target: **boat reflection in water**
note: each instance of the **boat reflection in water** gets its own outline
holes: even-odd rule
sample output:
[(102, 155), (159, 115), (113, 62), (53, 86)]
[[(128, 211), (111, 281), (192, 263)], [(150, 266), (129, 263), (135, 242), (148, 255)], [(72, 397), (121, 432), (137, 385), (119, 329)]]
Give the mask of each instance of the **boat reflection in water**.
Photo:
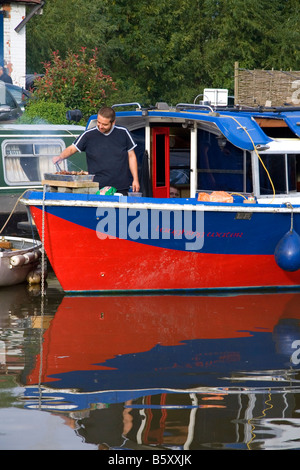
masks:
[(299, 433), (300, 323), (300, 294), (288, 293), (262, 294), (244, 294), (233, 296), (142, 296), (64, 297), (48, 328), (44, 332), (42, 348), (35, 361), (35, 366), (25, 378), (25, 408), (35, 408), (61, 415), (87, 443), (93, 443), (100, 449), (173, 449), (234, 448), (296, 448)]

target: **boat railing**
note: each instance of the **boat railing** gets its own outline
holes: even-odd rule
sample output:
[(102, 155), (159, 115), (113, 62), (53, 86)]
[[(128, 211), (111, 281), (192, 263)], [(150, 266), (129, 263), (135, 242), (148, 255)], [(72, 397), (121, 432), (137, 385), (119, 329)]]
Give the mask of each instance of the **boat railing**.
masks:
[[(152, 109), (157, 109), (161, 110), (161, 109), (165, 110), (171, 108), (165, 103), (157, 103), (155, 104), (157, 105), (145, 108), (139, 103), (137, 102), (130, 102), (128, 103), (121, 103), (113, 104), (112, 107), (113, 108), (131, 107), (134, 106), (140, 111)], [(207, 109), (211, 112), (214, 112), (214, 108), (207, 102), (201, 104), (189, 103), (178, 103), (176, 106), (176, 111), (179, 111), (186, 108), (199, 109)]]
[(199, 94), (195, 97), (194, 102), (195, 105), (197, 100), (200, 97), (202, 97), (202, 99), (200, 103), (198, 104), (208, 104), (210, 105), (211, 103), (208, 98), (208, 97), (203, 94)]
[(188, 108), (191, 109), (207, 109), (211, 112), (214, 112), (214, 109), (208, 104), (196, 104), (182, 103), (178, 103), (176, 106), (176, 111), (180, 111), (179, 110)]
[(112, 105), (112, 108), (120, 107), (124, 107), (135, 106), (139, 109), (142, 110), (142, 107), (140, 103), (136, 102), (131, 102), (127, 103), (120, 103)]

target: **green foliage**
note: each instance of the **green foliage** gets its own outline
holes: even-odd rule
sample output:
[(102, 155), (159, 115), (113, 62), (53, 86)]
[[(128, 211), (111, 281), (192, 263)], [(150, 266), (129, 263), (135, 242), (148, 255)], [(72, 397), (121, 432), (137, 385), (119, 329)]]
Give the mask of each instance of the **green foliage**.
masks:
[[(154, 104), (158, 101), (166, 101), (171, 104), (192, 101), (205, 87), (228, 88), (231, 95), (234, 91), (234, 63), (238, 61), (241, 68), (254, 69), (300, 70), (300, 0), (140, 0), (136, 2), (132, 0), (52, 0), (45, 3), (43, 15), (36, 15), (27, 25), (27, 56), (28, 72), (42, 73), (42, 62), (53, 61), (53, 51), (59, 50), (61, 58), (67, 60), (70, 51), (78, 51), (82, 46), (87, 56), (97, 47), (96, 65), (106, 71), (117, 85), (117, 91), (108, 86), (105, 90), (106, 103), (132, 101), (139, 101), (143, 104)], [(82, 100), (79, 107), (86, 103), (89, 115), (95, 111), (95, 101)], [(64, 102), (70, 102), (68, 92), (64, 89)], [(95, 86), (95, 82), (87, 83), (85, 91)], [(80, 98), (80, 92), (75, 87), (74, 94)], [(78, 88), (83, 87), (83, 81), (78, 81)], [(72, 78), (71, 73), (67, 76), (69, 85)], [(90, 75), (86, 69), (86, 79)]]
[(93, 50), (91, 55), (87, 54), (86, 49), (82, 47), (78, 53), (67, 52), (65, 59), (62, 59), (58, 51), (54, 51), (50, 61), (44, 63), (44, 76), (36, 79), (35, 84), (36, 89), (33, 94), (34, 98), (38, 100), (44, 100), (56, 103), (63, 103), (66, 109), (80, 109), (86, 119), (92, 114), (97, 112), (99, 108), (106, 102), (109, 92), (115, 90), (115, 86), (110, 76), (104, 74), (101, 68), (97, 64), (97, 49)]
[(113, 77), (118, 77), (126, 87), (129, 80), (146, 93), (148, 103), (153, 104), (157, 101), (168, 101), (169, 103), (181, 101), (184, 93), (191, 100), (198, 94), (203, 85), (206, 85), (205, 72), (201, 63), (201, 45), (204, 40), (202, 22), (195, 23), (195, 18), (201, 14), (200, 2), (194, 1), (191, 9), (191, 2), (186, 0), (143, 0), (136, 2), (102, 0), (107, 7), (107, 23), (117, 25), (116, 29), (107, 33), (106, 47), (110, 50), (108, 61), (108, 69)]
[(67, 124), (66, 113), (67, 109), (63, 103), (58, 103), (42, 99), (40, 100), (34, 100), (29, 103), (26, 107), (26, 112), (19, 118), (18, 122), (24, 124)]
[(107, 24), (105, 10), (102, 5), (102, 0), (48, 0), (43, 7), (43, 14), (34, 16), (26, 25), (26, 33), (27, 39), (26, 44), (27, 52), (26, 57), (27, 73), (43, 73), (43, 62), (51, 60), (53, 51), (60, 50), (61, 57), (65, 57), (68, 51), (76, 52), (83, 46), (90, 52), (96, 45), (101, 53), (101, 66), (106, 69), (104, 56), (106, 47), (106, 30), (110, 30), (110, 25)]

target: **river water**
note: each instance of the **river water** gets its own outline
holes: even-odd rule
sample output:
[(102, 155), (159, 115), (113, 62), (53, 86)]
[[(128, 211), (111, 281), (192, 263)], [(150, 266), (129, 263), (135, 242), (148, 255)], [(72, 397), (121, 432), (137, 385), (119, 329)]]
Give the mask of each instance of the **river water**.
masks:
[(49, 274), (45, 295), (41, 297), (39, 287), (29, 288), (26, 284), (0, 289), (0, 450), (119, 450), (184, 451), (226, 449), (237, 450), (300, 449), (300, 293), (241, 293), (233, 295), (87, 296), (65, 296), (54, 274)]

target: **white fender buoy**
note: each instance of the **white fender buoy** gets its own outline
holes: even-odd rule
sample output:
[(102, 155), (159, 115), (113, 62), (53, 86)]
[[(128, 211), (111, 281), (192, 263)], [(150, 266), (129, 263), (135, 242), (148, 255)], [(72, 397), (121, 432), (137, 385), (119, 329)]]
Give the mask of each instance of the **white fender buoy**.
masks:
[(274, 255), (277, 265), (283, 270), (292, 272), (297, 271), (300, 267), (300, 236), (293, 230), (289, 230), (278, 243), (275, 249)]
[(28, 264), (36, 260), (35, 253), (33, 252), (28, 252), (30, 253), (26, 253), (23, 255), (25, 259), (25, 264)]
[(26, 260), (24, 256), (22, 255), (15, 255), (10, 258), (10, 264), (13, 266), (22, 266), (25, 262)]

